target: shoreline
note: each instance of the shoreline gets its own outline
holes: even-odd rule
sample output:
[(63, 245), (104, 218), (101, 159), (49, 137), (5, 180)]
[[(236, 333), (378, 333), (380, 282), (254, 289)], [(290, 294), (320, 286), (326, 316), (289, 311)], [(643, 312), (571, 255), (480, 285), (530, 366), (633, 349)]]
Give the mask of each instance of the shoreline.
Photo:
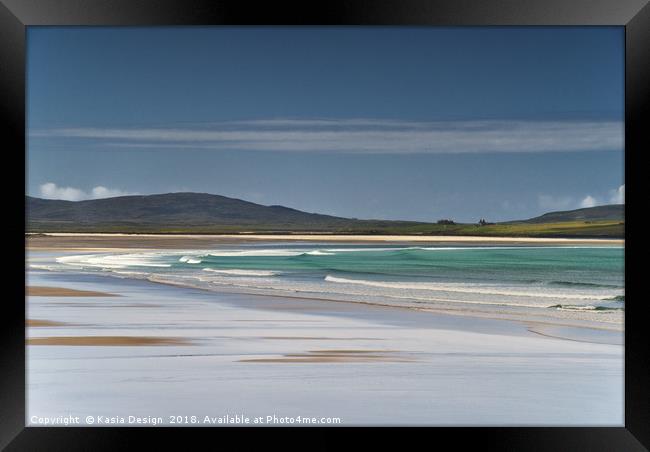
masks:
[[(587, 321), (589, 320), (574, 320), (549, 317), (532, 316), (524, 317), (526, 314), (517, 315), (483, 311), (473, 311), (449, 308), (425, 308), (383, 304), (373, 302), (320, 297), (307, 294), (299, 295), (280, 294), (271, 292), (236, 290), (223, 287), (218, 290), (211, 289), (204, 287), (170, 282), (153, 279), (142, 279), (153, 284), (186, 289), (197, 290), (218, 296), (227, 295), (273, 299), (281, 303), (289, 303), (295, 301), (299, 303), (310, 302), (320, 303), (324, 306), (334, 303), (351, 305), (360, 309), (381, 309), (410, 312), (415, 314), (420, 313), (436, 316), (448, 316), (454, 318), (465, 318), (492, 321), (514, 322), (523, 326), (533, 326), (537, 328), (550, 328), (583, 329), (622, 334), (624, 330), (624, 324)], [(271, 307), (260, 305), (256, 309), (274, 309)], [(297, 311), (306, 310), (304, 306), (292, 308)]]
[(287, 234), (283, 235), (243, 234), (218, 235), (158, 234), (48, 233), (27, 235), (25, 248), (32, 251), (76, 251), (113, 252), (155, 249), (205, 249), (214, 246), (252, 244), (264, 242), (289, 243), (293, 242), (355, 244), (384, 244), (388, 243), (401, 244), (420, 244), (499, 245), (534, 245), (538, 246), (555, 245), (577, 246), (581, 245), (600, 246), (624, 246), (624, 239), (592, 239), (503, 237), (451, 236), (360, 235)]
[[(257, 311), (298, 313), (318, 316), (335, 314), (372, 321), (386, 314), (397, 317), (411, 317), (415, 323), (436, 323), (441, 320), (456, 326), (476, 322), (496, 325), (508, 325), (527, 332), (557, 339), (581, 342), (593, 341), (573, 338), (582, 336), (579, 331), (588, 331), (594, 335), (623, 334), (622, 330), (607, 325), (579, 324), (551, 319), (519, 318), (512, 316), (505, 316), (490, 315), (486, 313), (414, 308), (353, 301), (348, 300), (266, 293), (254, 293), (243, 291), (213, 290), (197, 287), (145, 279), (127, 279), (137, 284), (188, 292), (197, 291), (210, 298), (215, 298), (218, 302), (247, 310)], [(53, 292), (41, 295), (28, 294), (28, 296), (59, 298), (98, 297), (125, 297), (120, 292), (120, 280), (116, 280), (110, 275), (103, 275), (99, 278), (107, 278), (100, 285), (112, 286), (115, 290), (110, 292), (81, 290), (64, 287), (47, 287)], [(48, 319), (28, 319), (26, 325), (31, 328), (46, 327), (76, 327), (81, 325), (64, 321), (52, 321)], [(114, 306), (122, 308), (142, 308), (152, 306), (135, 304)], [(547, 330), (560, 330), (574, 334), (548, 334)], [(73, 273), (77, 280), (83, 280), (82, 274)], [(608, 343), (612, 345), (619, 345), (618, 343), (597, 341), (593, 343)], [(457, 331), (472, 331), (461, 326)], [(174, 340), (179, 339), (179, 346), (183, 338), (171, 338)], [(426, 318), (421, 318), (420, 313), (425, 313)], [(34, 345), (40, 341), (28, 342)], [(80, 303), (79, 307), (89, 307)], [(329, 338), (317, 338), (323, 340)]]
[[(122, 279), (110, 274), (95, 275), (102, 280), (102, 285), (115, 286), (117, 291), (106, 292), (47, 287), (53, 291), (45, 295), (53, 298), (66, 297), (83, 297), (86, 292), (87, 296), (104, 297), (124, 297), (119, 292), (119, 281), (127, 281), (165, 288), (171, 288), (183, 291), (197, 291), (209, 297), (214, 297), (221, 303), (230, 304), (229, 298), (241, 301), (234, 306), (252, 310), (327, 315), (333, 312), (354, 313), (354, 316), (368, 320), (372, 319), (374, 314), (383, 312), (395, 316), (431, 317), (431, 321), (446, 319), (452, 323), (474, 322), (503, 323), (516, 325), (531, 333), (559, 339), (583, 342), (592, 342), (572, 338), (593, 335), (613, 336), (624, 334), (624, 323), (602, 323), (585, 320), (574, 320), (530, 315), (526, 313), (502, 313), (482, 311), (471, 311), (449, 308), (425, 308), (402, 306), (394, 306), (378, 303), (303, 295), (296, 295), (238, 290), (223, 288), (216, 290), (203, 287), (150, 279)], [(545, 334), (546, 330), (564, 330), (565, 334)], [(594, 343), (622, 344), (622, 341), (604, 342), (598, 341)], [(137, 305), (122, 305), (119, 307), (139, 307)], [(80, 277), (82, 273), (72, 273), (73, 277)], [(148, 304), (140, 307), (162, 307)], [(47, 272), (53, 275), (62, 275), (58, 272)], [(422, 323), (427, 323), (427, 319), (422, 318)], [(591, 334), (581, 334), (581, 332), (591, 332)], [(27, 286), (26, 291), (32, 286)]]

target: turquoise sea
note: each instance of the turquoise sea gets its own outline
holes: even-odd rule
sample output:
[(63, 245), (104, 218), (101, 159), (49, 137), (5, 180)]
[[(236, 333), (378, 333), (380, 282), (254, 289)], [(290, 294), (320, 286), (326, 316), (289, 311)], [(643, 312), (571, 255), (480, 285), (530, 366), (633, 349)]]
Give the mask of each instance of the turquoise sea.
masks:
[(365, 245), (264, 243), (251, 245), (224, 246), (218, 249), (75, 255), (57, 258), (56, 268), (48, 269), (100, 272), (122, 277), (142, 278), (154, 281), (215, 290), (284, 295), (360, 302), (403, 307), (464, 310), (514, 309), (589, 312), (606, 316), (608, 312), (624, 310), (624, 248), (608, 246), (443, 246)]

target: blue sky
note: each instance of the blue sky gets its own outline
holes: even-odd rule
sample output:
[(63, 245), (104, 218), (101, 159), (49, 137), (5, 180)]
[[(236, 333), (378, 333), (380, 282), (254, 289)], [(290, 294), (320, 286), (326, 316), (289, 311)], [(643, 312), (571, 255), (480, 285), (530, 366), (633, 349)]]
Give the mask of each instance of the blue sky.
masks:
[(624, 29), (611, 27), (532, 28), (326, 27), (273, 28), (199, 27), (126, 28), (30, 27), (28, 31), (28, 193), (36, 196), (75, 200), (124, 194), (193, 191), (215, 193), (267, 204), (280, 204), (308, 211), (362, 218), (475, 221), (482, 216), (494, 221), (530, 217), (544, 212), (622, 201), (623, 189)]

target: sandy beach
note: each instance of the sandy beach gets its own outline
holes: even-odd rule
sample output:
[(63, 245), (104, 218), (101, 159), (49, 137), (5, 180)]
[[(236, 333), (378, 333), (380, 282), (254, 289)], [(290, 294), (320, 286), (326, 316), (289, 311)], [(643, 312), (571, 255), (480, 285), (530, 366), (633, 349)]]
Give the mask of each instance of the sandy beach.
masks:
[(282, 234), (272, 235), (248, 234), (199, 235), (161, 234), (116, 234), (51, 233), (46, 234), (32, 234), (27, 236), (26, 245), (31, 250), (90, 250), (98, 252), (137, 249), (207, 248), (218, 245), (271, 241), (284, 242), (326, 242), (349, 243), (386, 243), (453, 244), (457, 243), (488, 244), (547, 244), (598, 245), (623, 245), (625, 240), (617, 239), (534, 238), (497, 237), (449, 236), (383, 235)]
[[(236, 416), (265, 418), (265, 425), (283, 425), (276, 419), (317, 418), (324, 425), (339, 417), (341, 425), (623, 425), (623, 336), (620, 329), (587, 328), (543, 321), (517, 321), (305, 298), (216, 292), (81, 272), (60, 272), (30, 268), (27, 277), (28, 425), (38, 425), (40, 418), (72, 415), (121, 419), (129, 426), (129, 416), (163, 418), (159, 425), (172, 425), (175, 416), (189, 416), (188, 425), (213, 425), (204, 418)], [(190, 241), (204, 247), (215, 238), (101, 236), (58, 236), (31, 238), (38, 244), (28, 250), (31, 262), (79, 251), (126, 250), (157, 244), (186, 247)]]

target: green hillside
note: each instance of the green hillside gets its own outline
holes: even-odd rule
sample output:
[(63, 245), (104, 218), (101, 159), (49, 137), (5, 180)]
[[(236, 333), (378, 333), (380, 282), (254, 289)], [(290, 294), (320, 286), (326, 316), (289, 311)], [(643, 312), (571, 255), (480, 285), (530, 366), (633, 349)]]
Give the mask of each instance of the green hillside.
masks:
[(157, 195), (129, 196), (73, 202), (26, 197), (27, 223), (27, 232), (113, 232), (136, 233), (201, 233), (210, 234), (252, 232), (264, 233), (319, 232), (343, 234), (403, 234), (426, 235), (555, 237), (624, 238), (624, 205), (613, 205), (559, 212), (553, 212), (527, 220), (482, 225), (474, 224), (445, 224), (404, 221), (372, 220), (360, 220), (305, 212), (281, 206), (266, 206), (242, 200), (203, 193), (171, 193)]

